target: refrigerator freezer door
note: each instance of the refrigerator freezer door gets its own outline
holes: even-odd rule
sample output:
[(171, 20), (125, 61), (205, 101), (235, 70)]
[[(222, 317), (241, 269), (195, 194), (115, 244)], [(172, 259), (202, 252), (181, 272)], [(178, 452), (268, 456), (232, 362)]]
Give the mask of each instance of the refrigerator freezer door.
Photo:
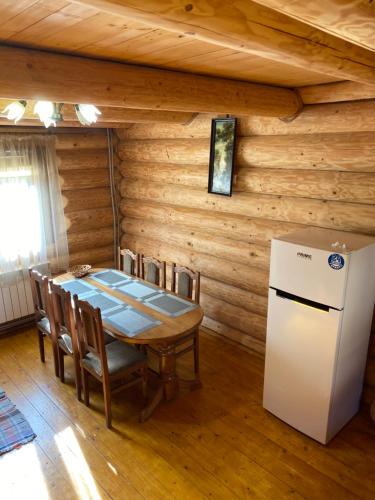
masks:
[(267, 332), (265, 377), (263, 406), (275, 415), (295, 428), (322, 443), (326, 443), (330, 404), (341, 321), (343, 312), (331, 309), (327, 312), (287, 299), (277, 296), (276, 291), (271, 289), (269, 296), (269, 306)]
[(278, 240), (272, 240), (270, 275), (270, 286), (307, 299), (338, 309), (342, 309), (344, 305), (346, 281), (349, 267), (350, 255), (341, 255), (334, 252), (313, 248)]

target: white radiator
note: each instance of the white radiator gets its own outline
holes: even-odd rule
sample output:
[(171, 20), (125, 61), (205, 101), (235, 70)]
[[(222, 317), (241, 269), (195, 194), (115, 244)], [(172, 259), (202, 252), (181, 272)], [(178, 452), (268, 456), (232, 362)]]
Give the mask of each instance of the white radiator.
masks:
[(0, 286), (0, 333), (5, 331), (15, 324), (20, 320), (29, 317), (34, 314), (34, 309), (30, 282), (28, 277), (25, 272), (23, 280), (19, 280), (16, 285), (8, 286)]

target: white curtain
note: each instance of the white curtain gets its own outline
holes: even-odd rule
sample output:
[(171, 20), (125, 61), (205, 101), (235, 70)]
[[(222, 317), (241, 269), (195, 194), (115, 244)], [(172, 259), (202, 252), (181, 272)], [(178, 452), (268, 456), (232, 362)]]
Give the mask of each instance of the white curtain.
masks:
[(68, 247), (63, 205), (56, 159), (55, 146), (55, 138), (51, 136), (30, 136), (0, 135), (0, 285), (9, 286), (10, 282), (16, 282), (29, 266), (44, 264), (48, 262), (50, 271), (54, 273), (66, 270), (68, 266)]

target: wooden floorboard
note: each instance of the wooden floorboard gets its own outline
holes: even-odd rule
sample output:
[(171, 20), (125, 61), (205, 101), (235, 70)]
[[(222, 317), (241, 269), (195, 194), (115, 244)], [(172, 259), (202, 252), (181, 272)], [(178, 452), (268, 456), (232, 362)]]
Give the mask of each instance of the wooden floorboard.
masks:
[[(35, 331), (31, 329), (0, 340), (0, 384), (29, 421), (37, 435), (35, 441), (0, 458), (1, 498), (104, 499), (169, 499), (228, 498), (271, 499), (326, 499), (375, 498), (375, 430), (366, 408), (326, 447), (297, 432), (264, 410), (261, 404), (263, 376), (263, 361), (260, 357), (203, 331), (201, 345), (203, 388), (192, 392), (181, 391), (179, 398), (158, 408), (148, 422), (142, 424), (137, 420), (143, 403), (137, 387), (116, 396), (113, 405), (113, 430), (105, 429), (102, 394), (96, 385), (91, 392), (91, 407), (87, 408), (75, 399), (71, 360), (66, 361), (67, 381), (64, 385), (54, 375), (49, 344), (45, 365), (40, 362)], [(191, 369), (191, 361), (188, 356), (179, 368), (185, 378)]]

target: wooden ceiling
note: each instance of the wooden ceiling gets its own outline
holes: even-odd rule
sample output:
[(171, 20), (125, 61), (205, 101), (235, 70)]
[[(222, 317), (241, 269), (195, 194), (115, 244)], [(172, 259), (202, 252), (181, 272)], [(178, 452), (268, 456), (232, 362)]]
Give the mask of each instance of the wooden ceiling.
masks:
[[(129, 122), (166, 121), (174, 123), (188, 123), (196, 113), (223, 113), (279, 117), (292, 120), (306, 104), (375, 98), (375, 2), (369, 0), (58, 0), (0, 0), (0, 66), (8, 70), (0, 72), (0, 98), (10, 99), (49, 100), (68, 103), (89, 102), (105, 108), (98, 126), (116, 127)], [(65, 116), (76, 126), (75, 114), (67, 103)], [(23, 121), (35, 121), (29, 107)]]
[[(0, 5), (0, 42), (25, 47), (30, 47), (131, 63), (241, 80), (259, 82), (290, 87), (303, 86), (337, 81), (341, 79), (312, 71), (230, 48), (220, 46), (200, 40), (191, 36), (154, 27), (118, 15), (110, 14), (84, 4), (62, 0), (1, 0)], [(299, 38), (327, 43), (325, 34), (308, 25), (292, 20), (273, 10), (248, 2), (252, 7), (255, 14), (267, 15), (267, 23), (277, 29), (281, 28)], [(228, 6), (233, 2), (226, 2)]]

